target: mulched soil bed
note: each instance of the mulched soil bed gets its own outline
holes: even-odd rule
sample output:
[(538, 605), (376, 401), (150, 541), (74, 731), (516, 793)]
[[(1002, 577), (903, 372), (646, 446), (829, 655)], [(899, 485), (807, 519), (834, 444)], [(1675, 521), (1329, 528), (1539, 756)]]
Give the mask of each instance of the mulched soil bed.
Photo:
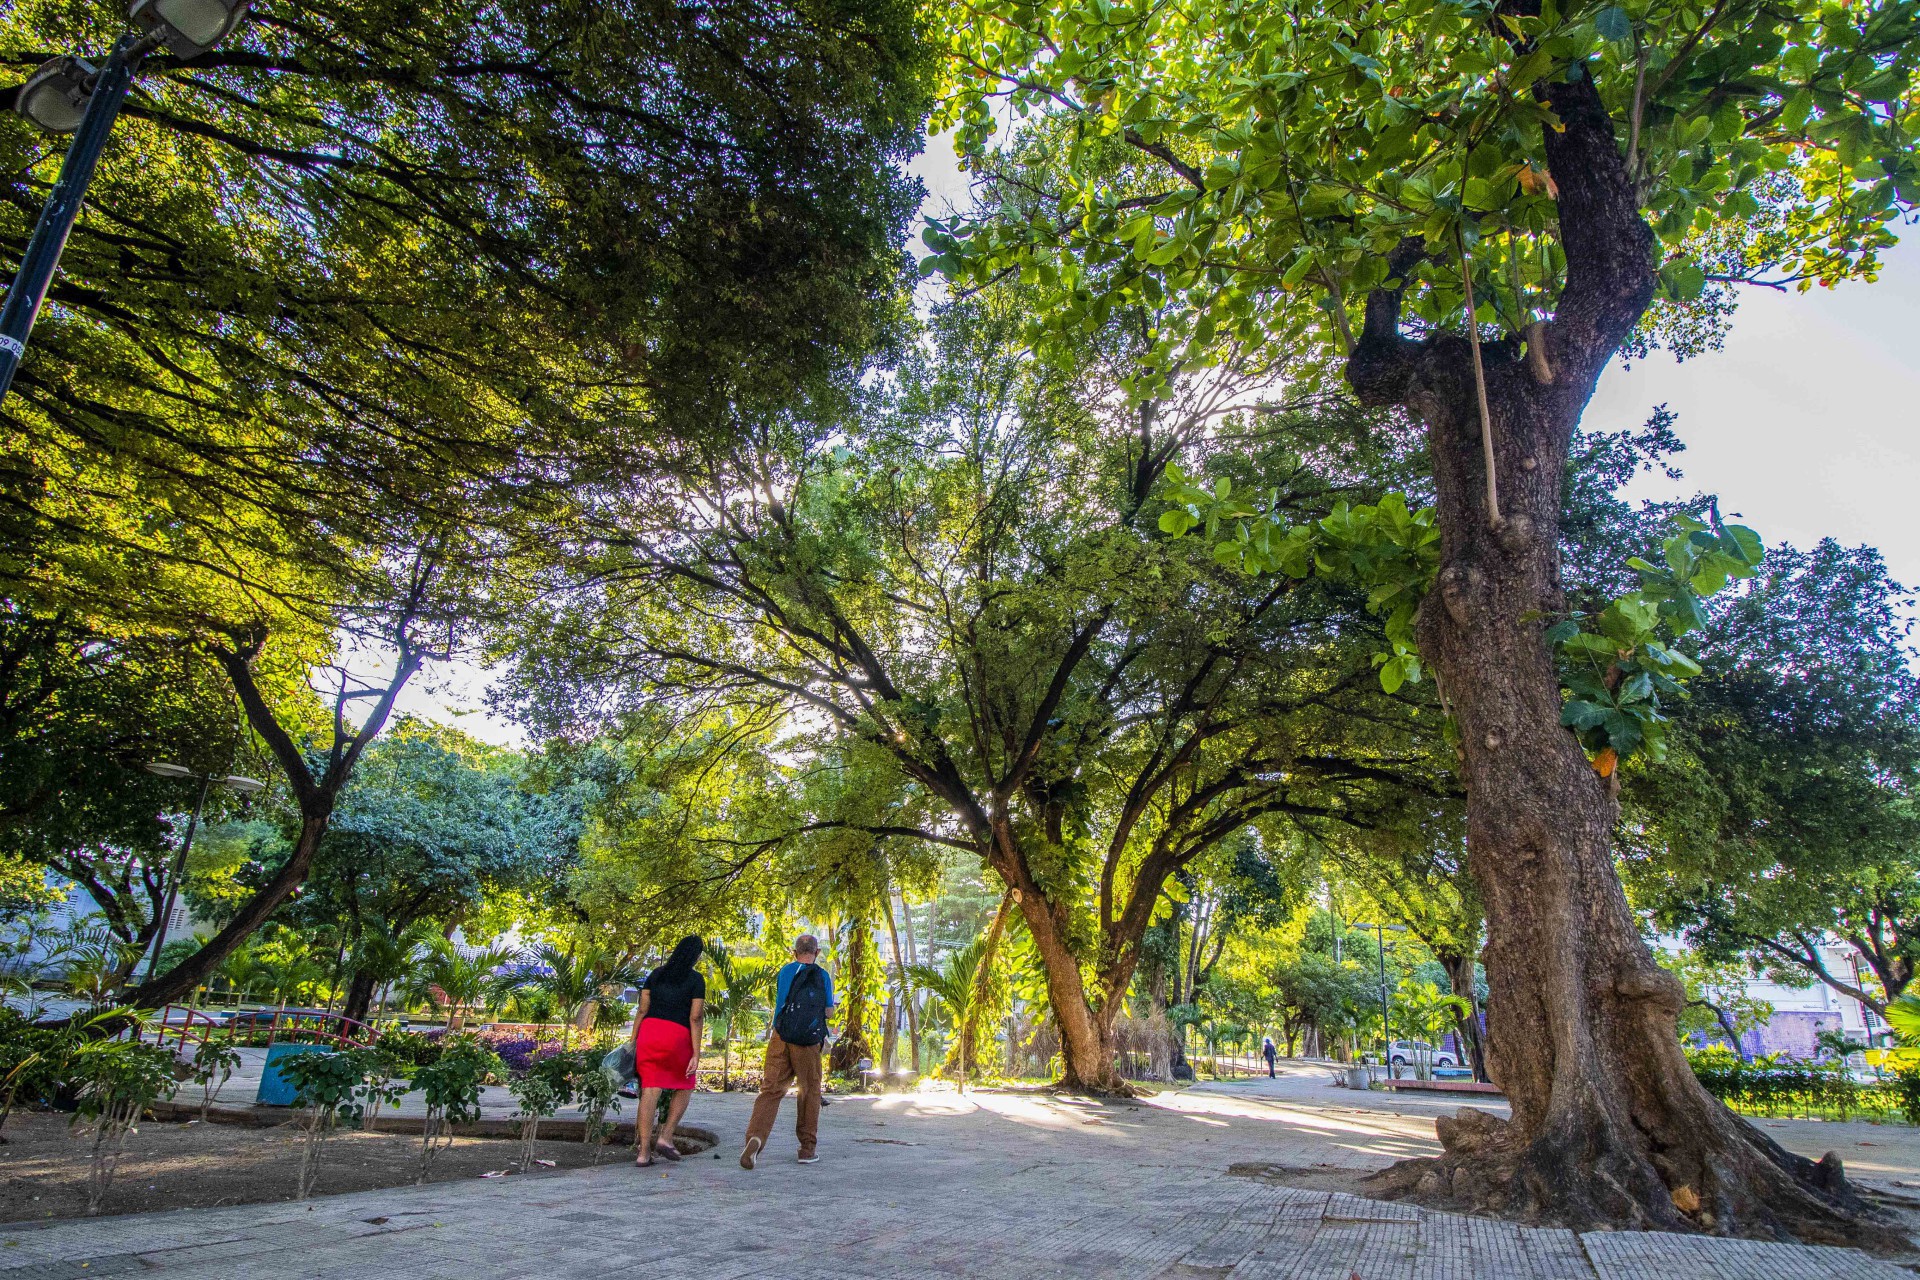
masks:
[[(296, 1186), (300, 1133), (291, 1125), (263, 1128), (147, 1120), (128, 1136), (119, 1168), (102, 1208), (103, 1215), (292, 1200)], [(91, 1140), (84, 1130), (70, 1127), (66, 1115), (15, 1112), (6, 1122), (0, 1153), (0, 1223), (83, 1216)], [(421, 1142), (417, 1136), (341, 1130), (328, 1139), (316, 1194), (323, 1195), (413, 1184)], [(517, 1166), (518, 1139), (458, 1138), (436, 1160), (429, 1182), (454, 1181)], [(555, 1161), (555, 1171), (535, 1167), (526, 1178), (594, 1164), (594, 1148), (580, 1142), (538, 1141), (536, 1157)], [(634, 1154), (629, 1144), (602, 1147), (602, 1164), (631, 1163)]]

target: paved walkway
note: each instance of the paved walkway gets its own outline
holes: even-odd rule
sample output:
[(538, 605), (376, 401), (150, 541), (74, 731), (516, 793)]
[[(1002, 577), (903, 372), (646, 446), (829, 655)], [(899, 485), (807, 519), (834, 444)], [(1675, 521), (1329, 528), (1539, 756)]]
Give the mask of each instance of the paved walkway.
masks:
[(1433, 1152), (1432, 1117), (1458, 1101), (1349, 1093), (1326, 1087), (1323, 1074), (1303, 1070), (1287, 1081), (1213, 1085), (1132, 1103), (1099, 1104), (1029, 1094), (932, 1092), (836, 1100), (822, 1116), (822, 1164), (797, 1166), (790, 1132), (780, 1128), (758, 1171), (742, 1171), (732, 1158), (751, 1098), (701, 1094), (687, 1118), (728, 1135), (722, 1156), (644, 1172), (620, 1166), (365, 1193), (293, 1203), (0, 1227), (0, 1280), (158, 1273), (173, 1277), (456, 1280), (516, 1277), (654, 1277), (665, 1280), (957, 1277), (1222, 1277), (1257, 1280), (1911, 1280), (1912, 1273), (1853, 1251), (1643, 1234), (1574, 1235), (1288, 1187), (1245, 1175), (1258, 1163), (1305, 1169), (1374, 1169), (1401, 1155)]

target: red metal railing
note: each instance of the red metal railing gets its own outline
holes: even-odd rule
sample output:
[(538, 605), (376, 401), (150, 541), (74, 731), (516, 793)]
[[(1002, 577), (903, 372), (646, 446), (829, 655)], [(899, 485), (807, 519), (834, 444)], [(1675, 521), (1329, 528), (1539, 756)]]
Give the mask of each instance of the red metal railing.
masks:
[[(264, 1027), (267, 1034), (265, 1048), (283, 1038), (308, 1037), (343, 1048), (369, 1046), (378, 1036), (377, 1028), (340, 1014), (275, 1010), (243, 1011), (226, 1018), (218, 1018), (187, 1006), (167, 1005), (147, 1027), (157, 1044), (165, 1045), (170, 1037), (183, 1049), (189, 1042), (202, 1046), (218, 1038), (231, 1045), (244, 1037), (251, 1042)], [(175, 1014), (185, 1015), (176, 1021)]]

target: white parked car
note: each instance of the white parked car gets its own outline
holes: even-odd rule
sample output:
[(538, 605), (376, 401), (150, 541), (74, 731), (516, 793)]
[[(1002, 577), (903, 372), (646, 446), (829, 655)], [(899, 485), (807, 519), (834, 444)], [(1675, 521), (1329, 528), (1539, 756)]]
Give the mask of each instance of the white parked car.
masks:
[(1460, 1065), (1456, 1055), (1445, 1050), (1438, 1050), (1426, 1042), (1403, 1040), (1397, 1040), (1390, 1044), (1390, 1063), (1396, 1067), (1413, 1065), (1423, 1060), (1431, 1067), (1455, 1067)]

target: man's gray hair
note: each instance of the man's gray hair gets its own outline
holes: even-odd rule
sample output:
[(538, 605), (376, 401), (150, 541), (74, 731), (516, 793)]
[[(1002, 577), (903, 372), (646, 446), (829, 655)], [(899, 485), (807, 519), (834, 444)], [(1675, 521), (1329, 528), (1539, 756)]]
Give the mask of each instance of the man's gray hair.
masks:
[(795, 954), (817, 956), (820, 951), (820, 946), (817, 938), (810, 934), (802, 934), (796, 938), (794, 945)]

